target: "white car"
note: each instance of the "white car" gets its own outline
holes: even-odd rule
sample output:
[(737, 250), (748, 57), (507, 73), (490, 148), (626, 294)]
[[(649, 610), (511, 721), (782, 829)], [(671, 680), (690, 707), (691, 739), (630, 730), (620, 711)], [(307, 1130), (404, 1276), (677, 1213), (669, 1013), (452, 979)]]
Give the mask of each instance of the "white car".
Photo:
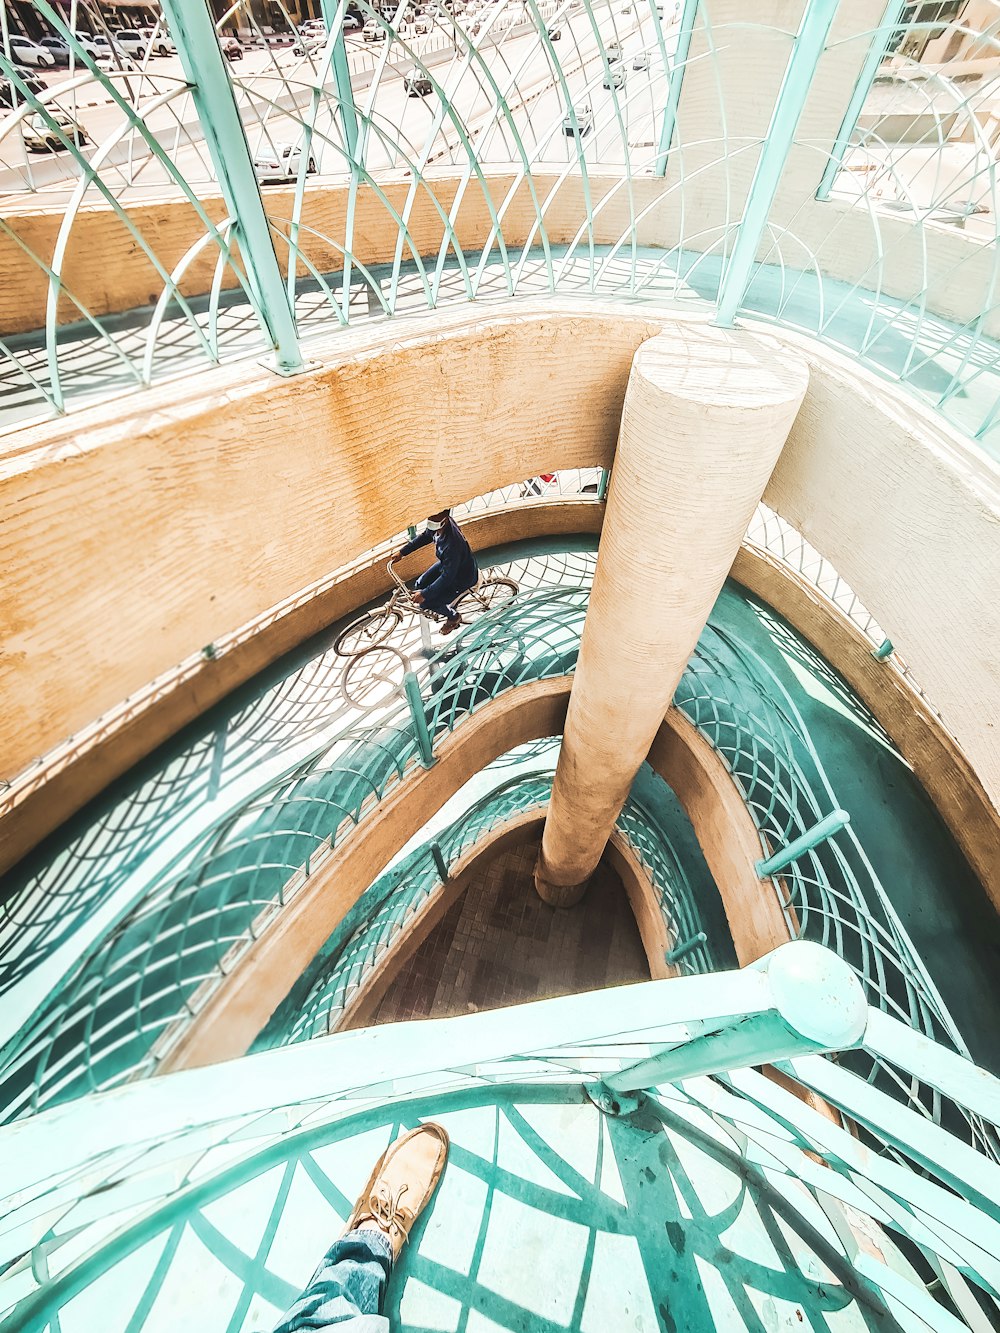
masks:
[(626, 81), (626, 72), (624, 64), (620, 63), (609, 65), (603, 80), (603, 87), (606, 89), (621, 89), (624, 85)]
[(9, 35), (9, 45), (11, 58), (16, 62), (24, 65), (47, 68), (55, 66), (56, 62), (54, 55), (39, 44), (27, 38), (15, 35)]
[(362, 36), (364, 42), (372, 42), (382, 40), (386, 34), (386, 30), (379, 24), (373, 20), (369, 20), (365, 25), (363, 29)]
[(49, 120), (53, 121), (59, 128), (64, 136), (79, 148), (91, 142), (83, 126), (66, 112), (51, 105), (48, 109), (48, 117), (38, 114), (28, 117), (22, 127), (22, 134), (25, 147), (34, 152), (51, 151), (65, 151), (66, 145), (57, 133), (50, 127)]
[(96, 59), (102, 52), (107, 51), (108, 47), (106, 39), (101, 39), (101, 44), (99, 45), (97, 40), (92, 34), (86, 33), (75, 33), (74, 35), (77, 41), (85, 53), (92, 58)]
[[(254, 153), (254, 171), (259, 183), (287, 183), (295, 181), (298, 175), (302, 151), (300, 147), (287, 144), (275, 144), (261, 147)], [(315, 158), (311, 154), (307, 162), (306, 175), (317, 174), (317, 165)]]
[(578, 136), (582, 138), (593, 129), (593, 112), (589, 103), (584, 103), (579, 106), (575, 107), (573, 113), (567, 115), (563, 121), (563, 133), (567, 136)]
[(120, 72), (133, 73), (139, 71), (139, 66), (128, 53), (119, 48), (110, 49), (104, 47), (95, 60), (96, 67), (101, 71), (107, 73)]
[(126, 29), (114, 32), (114, 40), (116, 45), (135, 59), (141, 60), (145, 54), (148, 40), (143, 33), (133, 29)]
[(143, 28), (138, 30), (146, 40), (152, 54), (166, 56), (176, 54), (176, 48), (172, 39), (162, 25), (156, 28)]
[(645, 71), (649, 69), (649, 56), (647, 52), (638, 52), (634, 58), (632, 68), (636, 71)]

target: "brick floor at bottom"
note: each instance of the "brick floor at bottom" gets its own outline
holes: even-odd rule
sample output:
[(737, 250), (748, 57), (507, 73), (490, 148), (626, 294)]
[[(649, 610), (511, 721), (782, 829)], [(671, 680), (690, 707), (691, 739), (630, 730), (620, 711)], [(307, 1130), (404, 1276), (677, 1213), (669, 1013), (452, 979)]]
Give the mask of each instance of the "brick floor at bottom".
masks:
[(380, 1004), (374, 1023), (460, 1014), (553, 996), (650, 979), (648, 967), (637, 928), (623, 886), (612, 870), (601, 865), (579, 906), (556, 910), (541, 901), (534, 889), (532, 874), (538, 848), (537, 838), (484, 863), (481, 872), (396, 977)]

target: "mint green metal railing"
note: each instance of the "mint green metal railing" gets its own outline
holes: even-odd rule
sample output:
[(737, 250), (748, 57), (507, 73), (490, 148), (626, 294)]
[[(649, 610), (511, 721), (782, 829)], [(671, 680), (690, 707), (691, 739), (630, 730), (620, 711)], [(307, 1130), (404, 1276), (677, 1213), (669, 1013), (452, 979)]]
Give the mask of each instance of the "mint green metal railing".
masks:
[[(441, 14), (427, 34), (360, 4), (379, 40), (344, 35), (342, 7), (326, 6), (331, 32), (318, 48), (297, 33), (300, 54), (272, 42), (241, 9), (253, 47), (239, 65), (221, 61), (179, 17), (173, 34), (190, 82), (147, 54), (136, 71), (99, 71), (54, 5), (41, 0), (37, 11), (74, 49), (70, 80), (33, 93), (0, 51), (0, 67), (22, 102), (0, 127), (0, 175), (30, 203), (69, 197), (52, 251), (22, 206), (6, 214), (0, 244), (35, 268), (50, 291), (43, 328), (0, 333), (0, 408), (11, 421), (68, 408), (232, 356), (258, 354), (277, 340), (287, 347), (354, 321), (464, 301), (559, 291), (647, 298), (731, 319), (750, 312), (810, 332), (929, 401), (956, 427), (994, 451), (998, 447), (996, 171), (989, 137), (996, 68), (970, 83), (927, 71), (908, 54), (881, 59), (894, 19), (891, 6), (869, 32), (824, 39), (820, 0), (808, 4), (767, 135), (753, 142), (729, 122), (721, 65), (734, 35), (706, 4), (684, 6), (679, 25), (648, 0), (622, 15), (591, 0), (493, 7), (480, 19)], [(90, 310), (68, 280), (85, 209), (106, 208), (148, 261), (155, 314)], [(859, 54), (859, 82), (829, 152), (792, 134), (816, 67), (840, 58), (848, 45)], [(290, 144), (289, 190), (263, 200), (270, 232), (234, 254), (232, 209), (244, 228), (261, 212), (248, 160), (280, 154)], [(717, 135), (677, 116), (690, 60), (720, 66)], [(186, 200), (198, 219), (182, 256), (169, 251), (163, 230), (146, 220), (152, 197)], [(57, 107), (86, 122), (89, 101), (102, 102), (117, 119), (95, 150), (78, 145), (51, 117)], [(684, 202), (706, 171), (718, 177), (726, 210), (710, 232)], [(800, 200), (769, 205), (791, 155), (815, 163)], [(36, 167), (23, 143), (23, 127), (39, 114), (61, 146)], [(309, 206), (316, 180), (348, 186), (344, 210)], [(903, 51), (941, 28), (961, 40), (967, 29), (958, 22), (905, 24)], [(746, 208), (732, 172), (745, 154), (760, 158)], [(389, 251), (375, 264), (367, 245), (371, 209), (388, 231)], [(668, 246), (649, 245), (652, 218), (669, 208), (678, 216)], [(461, 219), (469, 209), (486, 211), (486, 237), (464, 245)], [(951, 293), (969, 287), (981, 296), (981, 310), (955, 318)], [(567, 237), (562, 216), (567, 191), (580, 189), (580, 221)], [(418, 243), (417, 206), (432, 208), (440, 235)], [(871, 262), (848, 282), (841, 279), (843, 254), (869, 252)], [(428, 97), (400, 98), (400, 80), (411, 73), (429, 81)], [(987, 31), (978, 50), (1000, 50), (1000, 38)], [(214, 197), (227, 198), (230, 217), (218, 220)], [(236, 204), (232, 166), (238, 160), (242, 204)], [(612, 42), (625, 44), (625, 60), (610, 59)], [(913, 96), (924, 98), (925, 112), (905, 110)], [(659, 175), (663, 187), (651, 194), (644, 182)], [(236, 10), (218, 25), (232, 32)], [(140, 187), (145, 211), (130, 206)], [(273, 250), (285, 275), (275, 279)]]
[[(10, 1116), (154, 1071), (168, 1034), (172, 1040), (257, 936), (277, 920), (285, 904), (316, 866), (419, 759), (407, 703), (398, 698), (369, 729), (352, 726), (242, 803), (184, 852), (179, 872), (166, 867), (140, 899), (126, 907), (3, 1052), (3, 1097)], [(839, 805), (793, 701), (763, 661), (709, 624), (678, 689), (675, 702), (717, 750), (729, 768), (761, 835), (762, 859), (779, 853)], [(964, 1053), (966, 1047), (852, 829), (848, 825), (833, 838), (802, 853), (775, 881), (792, 933), (831, 946), (854, 967), (872, 1003)], [(589, 587), (538, 588), (468, 628), (417, 671), (428, 729), (433, 745), (491, 699), (516, 685), (573, 671)], [(935, 1120), (943, 1113), (936, 1091), (904, 1084), (892, 1068), (878, 1063), (864, 1072)]]
[[(786, 945), (749, 969), (581, 994), (467, 1017), (334, 1036), (115, 1091), (0, 1130), (0, 1178), (11, 1198), (0, 1243), (0, 1309), (12, 1329), (54, 1325), (85, 1294), (139, 1322), (165, 1293), (199, 1292), (207, 1266), (246, 1303), (260, 1286), (288, 1304), (296, 1289), (266, 1271), (280, 1260), (270, 1247), (209, 1246), (181, 1241), (211, 1236), (204, 1223), (251, 1198), (247, 1189), (267, 1173), (290, 1182), (293, 1165), (320, 1187), (304, 1212), (301, 1193), (271, 1189), (270, 1232), (317, 1253), (341, 1228), (356, 1188), (354, 1167), (399, 1127), (479, 1107), (500, 1118), (526, 1162), (541, 1146), (558, 1168), (563, 1137), (548, 1141), (515, 1108), (550, 1101), (580, 1124), (582, 1089), (607, 1106), (622, 1157), (656, 1132), (699, 1148), (683, 1157), (686, 1185), (698, 1192), (714, 1158), (727, 1162), (744, 1196), (776, 1184), (792, 1234), (804, 1225), (827, 1236), (822, 1284), (837, 1298), (842, 1267), (872, 1287), (902, 1327), (980, 1331), (1000, 1315), (1000, 1166), (851, 1073), (845, 1064), (859, 1053), (896, 1061), (908, 1080), (936, 1087), (969, 1116), (1000, 1125), (1000, 1081), (866, 1004), (844, 962), (813, 945)], [(574, 1189), (539, 1189), (537, 1175), (505, 1184), (540, 1213), (591, 1221), (591, 1196), (576, 1155)], [(494, 1139), (460, 1140), (454, 1159), (477, 1190)], [(749, 1066), (772, 1062), (796, 1084), (817, 1093), (848, 1122), (827, 1115)], [(601, 1226), (623, 1230), (630, 1201), (601, 1193)], [(645, 1179), (644, 1228), (668, 1200), (654, 1173)], [(614, 1097), (625, 1100), (633, 1089), (645, 1098), (641, 1119), (614, 1118)], [(148, 1269), (134, 1261), (151, 1244), (162, 1258)], [(461, 1303), (482, 1297), (474, 1268)], [(423, 1242), (416, 1232), (411, 1247), (423, 1259)], [(817, 1052), (841, 1050), (836, 1064)], [(461, 1191), (446, 1206), (464, 1207)], [(438, 1268), (419, 1270), (432, 1283)]]

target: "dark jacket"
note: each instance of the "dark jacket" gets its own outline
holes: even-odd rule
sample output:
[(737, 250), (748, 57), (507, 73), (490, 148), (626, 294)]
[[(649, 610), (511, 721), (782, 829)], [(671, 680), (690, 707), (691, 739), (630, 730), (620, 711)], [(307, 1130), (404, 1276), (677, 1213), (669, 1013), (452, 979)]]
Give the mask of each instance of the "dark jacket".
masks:
[(441, 530), (434, 532), (426, 529), (404, 545), (400, 554), (405, 555), (430, 543), (433, 538), (437, 563), (420, 581), (425, 603), (430, 610), (440, 609), (457, 595), (476, 584), (478, 576), (478, 564), (468, 542), (453, 519), (449, 516)]

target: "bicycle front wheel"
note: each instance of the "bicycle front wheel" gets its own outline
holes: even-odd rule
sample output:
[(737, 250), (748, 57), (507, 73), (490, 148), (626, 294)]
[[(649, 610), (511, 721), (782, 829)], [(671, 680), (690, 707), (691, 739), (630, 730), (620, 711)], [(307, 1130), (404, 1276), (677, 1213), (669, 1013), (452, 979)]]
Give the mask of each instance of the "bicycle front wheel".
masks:
[(403, 697), (403, 682), (409, 663), (402, 653), (384, 644), (377, 644), (359, 651), (346, 663), (341, 679), (341, 694), (346, 703), (367, 712), (383, 707), (398, 697)]
[(519, 591), (519, 585), (511, 579), (497, 577), (485, 580), (476, 587), (466, 592), (456, 601), (455, 606), (461, 616), (466, 619), (472, 616), (499, 609), (512, 601)]
[(345, 628), (335, 639), (334, 650), (338, 655), (351, 656), (384, 642), (402, 622), (402, 613), (394, 607), (387, 606), (369, 612), (360, 617)]

